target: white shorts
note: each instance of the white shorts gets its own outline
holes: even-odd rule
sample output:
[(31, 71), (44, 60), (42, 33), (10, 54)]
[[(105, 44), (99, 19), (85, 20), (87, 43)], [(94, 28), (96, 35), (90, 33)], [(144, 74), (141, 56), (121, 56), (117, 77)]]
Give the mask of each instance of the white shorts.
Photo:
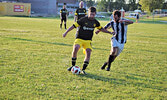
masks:
[(124, 47), (124, 43), (122, 44), (117, 41), (115, 37), (112, 37), (111, 40), (111, 47), (118, 47), (118, 51), (117, 56), (121, 53)]

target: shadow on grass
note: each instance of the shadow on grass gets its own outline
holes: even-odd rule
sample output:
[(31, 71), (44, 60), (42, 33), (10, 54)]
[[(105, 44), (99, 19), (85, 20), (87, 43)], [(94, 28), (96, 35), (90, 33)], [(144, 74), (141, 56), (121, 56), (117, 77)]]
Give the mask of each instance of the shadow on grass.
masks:
[[(19, 40), (33, 42), (40, 43), (51, 44), (65, 46), (74, 46), (72, 44), (68, 44), (56, 42), (50, 42), (44, 41), (40, 41), (29, 39), (18, 38), (12, 37), (3, 37), (6, 38), (15, 40)], [(101, 50), (110, 51), (109, 49), (99, 48), (94, 48), (93, 46), (93, 49)]]
[[(77, 76), (89, 78), (99, 81), (109, 82), (109, 83), (117, 85), (130, 86), (138, 87), (147, 88), (153, 89), (161, 91), (167, 91), (167, 88), (165, 88), (158, 86), (154, 86), (159, 82), (157, 82), (152, 80), (144, 79), (139, 78), (134, 76), (135, 74), (124, 75), (125, 77), (125, 79), (123, 79), (111, 78), (97, 75), (89, 73), (87, 74), (89, 75), (79, 75)], [(129, 80), (133, 80), (134, 81), (129, 81)], [(141, 82), (136, 82), (139, 81)], [(154, 83), (155, 85), (153, 85)]]

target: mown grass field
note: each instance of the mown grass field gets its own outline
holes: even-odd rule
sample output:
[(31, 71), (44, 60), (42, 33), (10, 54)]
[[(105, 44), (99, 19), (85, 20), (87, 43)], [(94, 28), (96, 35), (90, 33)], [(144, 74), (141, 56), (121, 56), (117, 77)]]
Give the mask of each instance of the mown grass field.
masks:
[[(89, 75), (74, 75), (66, 70), (71, 64), (71, 55), (76, 29), (72, 31), (64, 39), (62, 36), (64, 29), (60, 30), (59, 27), (60, 20), (58, 19), (15, 17), (0, 17), (0, 99), (18, 99), (22, 100), (41, 99), (52, 99), (63, 100), (67, 99), (86, 100), (99, 100), (128, 99), (148, 100), (152, 99), (159, 100), (167, 100), (167, 24), (141, 23), (135, 23), (128, 27), (128, 39), (123, 52), (121, 54), (112, 64), (112, 68), (110, 72), (100, 70), (101, 65), (107, 60), (110, 50), (110, 41), (111, 35), (105, 33), (101, 33), (98, 35), (94, 35), (93, 42), (93, 50), (89, 66), (86, 71)], [(78, 55), (77, 65), (82, 67), (84, 56), (81, 49)], [(68, 28), (73, 22), (73, 20), (69, 20), (67, 24)], [(100, 21), (102, 26), (108, 23), (108, 21)]]

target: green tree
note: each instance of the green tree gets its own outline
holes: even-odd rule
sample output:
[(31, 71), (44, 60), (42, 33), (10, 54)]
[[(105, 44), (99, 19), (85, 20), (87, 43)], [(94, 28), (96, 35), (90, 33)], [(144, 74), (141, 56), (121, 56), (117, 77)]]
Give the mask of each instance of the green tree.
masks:
[(167, 1), (163, 3), (163, 5), (162, 9), (167, 9)]
[(88, 8), (92, 6), (94, 6), (95, 2), (91, 0), (87, 0), (87, 6)]
[(128, 8), (130, 8), (128, 10), (132, 11), (136, 9), (137, 9), (137, 7), (136, 0), (129, 0)]
[(143, 10), (145, 10), (149, 12), (153, 12), (154, 9), (161, 9), (163, 4), (165, 0), (140, 0), (139, 3), (140, 4), (141, 4)]
[(98, 11), (107, 12), (108, 5), (107, 0), (100, 0), (102, 1), (98, 1), (97, 8)]
[(114, 9), (118, 9), (118, 10), (122, 8), (122, 7), (125, 8), (125, 0), (115, 0), (114, 5)]

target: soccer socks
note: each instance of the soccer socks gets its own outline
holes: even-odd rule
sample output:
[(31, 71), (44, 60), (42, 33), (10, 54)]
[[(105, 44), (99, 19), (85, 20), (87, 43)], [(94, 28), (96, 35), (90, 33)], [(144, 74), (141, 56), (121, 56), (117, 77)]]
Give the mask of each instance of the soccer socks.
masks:
[(72, 66), (75, 66), (76, 63), (76, 59), (78, 59), (73, 57), (72, 60)]
[(114, 60), (115, 58), (115, 56), (111, 55), (110, 54), (108, 61), (108, 67), (110, 70), (111, 64)]
[(101, 68), (101, 69), (105, 69), (105, 68), (108, 63), (109, 62), (105, 62)]
[(82, 70), (85, 70), (89, 63), (88, 61), (84, 61), (83, 68)]
[(66, 28), (66, 24), (64, 24), (65, 30)]
[(62, 24), (60, 24), (60, 28), (62, 28)]

